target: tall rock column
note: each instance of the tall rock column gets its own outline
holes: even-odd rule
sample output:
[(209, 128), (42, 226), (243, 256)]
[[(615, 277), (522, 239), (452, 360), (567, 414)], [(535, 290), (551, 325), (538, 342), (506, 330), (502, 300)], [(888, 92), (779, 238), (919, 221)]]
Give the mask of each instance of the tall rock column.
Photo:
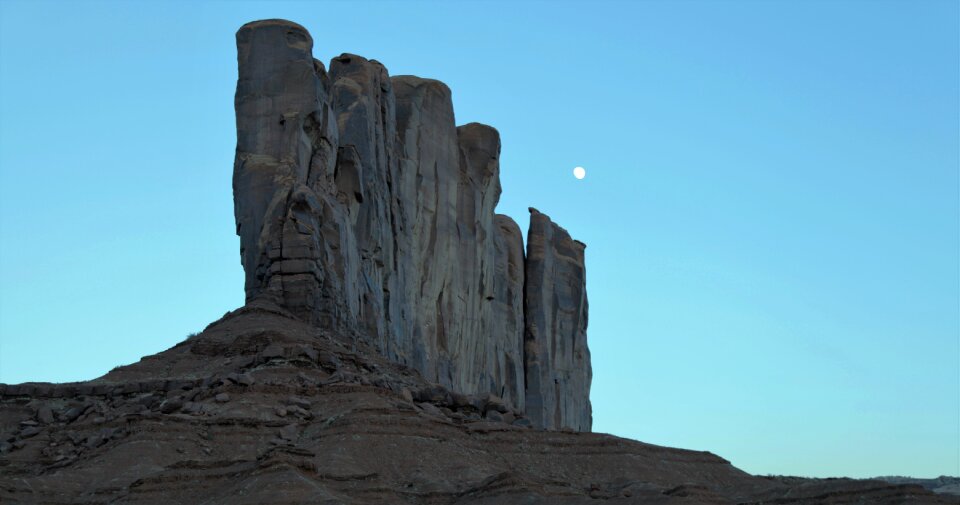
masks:
[(459, 295), (452, 288), (457, 251), (458, 233), (456, 215), (459, 177), (457, 136), (450, 89), (439, 81), (411, 76), (396, 76), (391, 79), (396, 99), (397, 130), (400, 139), (398, 188), (402, 196), (400, 205), (408, 225), (412, 280), (405, 285), (405, 295), (411, 299), (414, 307), (412, 332), (409, 336), (410, 348), (406, 363), (416, 368), (429, 380), (449, 384), (450, 363), (448, 350), (449, 314), (444, 308), (451, 298)]
[[(392, 79), (396, 100), (397, 129), (400, 141), (398, 175), (395, 180), (403, 219), (412, 240), (401, 247), (409, 247), (415, 260), (409, 273), (415, 281), (406, 283), (404, 292), (414, 300), (411, 361), (428, 379), (463, 393), (492, 393), (504, 397), (515, 407), (522, 406), (522, 351), (520, 334), (505, 333), (507, 321), (498, 321), (498, 317), (520, 317), (520, 309), (507, 315), (507, 306), (517, 308), (522, 295), (518, 286), (506, 287), (511, 282), (522, 282), (522, 274), (514, 267), (512, 279), (498, 277), (498, 229), (494, 211), (500, 196), (499, 167), (500, 139), (496, 129), (477, 123), (455, 127), (450, 89), (438, 81), (410, 76), (397, 76)], [(507, 249), (517, 249), (512, 237), (503, 247), (503, 263), (509, 262)], [(497, 283), (502, 283), (504, 293), (499, 305), (496, 296)], [(514, 265), (522, 261), (522, 244), (520, 258), (513, 255)], [(499, 269), (506, 275), (509, 267)]]
[(488, 355), (493, 383), (500, 385), (497, 394), (522, 411), (525, 407), (523, 347), (524, 337), (524, 259), (523, 240), (520, 228), (512, 218), (498, 213), (495, 217), (495, 263), (492, 317), (486, 331), (492, 347)]
[(332, 117), (324, 67), (312, 57), (312, 38), (304, 28), (290, 21), (267, 20), (245, 24), (237, 33), (239, 77), (235, 99), (237, 126), (237, 144), (233, 182), (237, 234), (241, 241), (241, 260), (246, 274), (245, 285), (247, 302), (264, 296), (284, 306), (307, 321), (324, 326), (351, 326), (357, 309), (347, 281), (357, 269), (351, 253), (355, 248), (351, 230), (344, 226), (346, 216), (342, 205), (336, 199), (335, 163), (338, 140), (337, 124)]
[(396, 130), (395, 99), (390, 78), (385, 67), (378, 62), (348, 53), (332, 59), (330, 67), (332, 105), (337, 118), (340, 155), (336, 173), (342, 177), (348, 175), (357, 180), (362, 190), (350, 209), (350, 220), (357, 243), (357, 257), (360, 269), (358, 278), (348, 280), (355, 283), (360, 311), (358, 315), (359, 329), (386, 356), (397, 359), (403, 351), (397, 341), (410, 330), (397, 320), (410, 310), (401, 298), (391, 299), (391, 293), (398, 293), (406, 271), (397, 262), (410, 259), (398, 257), (401, 242), (406, 242), (409, 237), (393, 227), (402, 216), (394, 216), (394, 181), (398, 176), (396, 149), (397, 134)]
[(456, 254), (450, 286), (457, 295), (446, 297), (444, 320), (447, 324), (448, 350), (452, 367), (450, 385), (459, 391), (488, 392), (503, 396), (505, 386), (501, 380), (500, 363), (504, 349), (503, 340), (508, 337), (494, 331), (495, 303), (496, 243), (495, 209), (501, 194), (499, 175), (499, 158), (501, 146), (498, 132), (492, 127), (477, 123), (470, 123), (456, 128), (459, 154), (458, 187), (456, 214)]
[(552, 222), (549, 217), (531, 207), (530, 226), (527, 237), (527, 256), (525, 265), (524, 306), (525, 321), (524, 356), (526, 400), (526, 411), (535, 426), (550, 429), (570, 428), (579, 431), (590, 431), (592, 426), (592, 412), (589, 396), (592, 374), (586, 331), (588, 309), (585, 279), (584, 244), (571, 238), (566, 230)]

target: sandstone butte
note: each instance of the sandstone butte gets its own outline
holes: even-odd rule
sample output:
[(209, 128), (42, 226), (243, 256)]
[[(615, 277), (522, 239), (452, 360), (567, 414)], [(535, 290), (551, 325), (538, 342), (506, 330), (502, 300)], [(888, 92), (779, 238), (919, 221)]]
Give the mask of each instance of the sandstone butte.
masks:
[(347, 53), (333, 59), (328, 68), (312, 57), (313, 39), (303, 27), (285, 20), (248, 23), (237, 32), (239, 75), (236, 94), (237, 145), (233, 182), (236, 223), (245, 278), (246, 304), (174, 347), (85, 383), (0, 385), (0, 504), (576, 504), (580, 503), (777, 504), (958, 503), (914, 485), (868, 480), (752, 477), (712, 453), (667, 448), (592, 432), (584, 246), (542, 213), (532, 209), (526, 247), (516, 222), (494, 212), (500, 195), (498, 131), (482, 124), (455, 125), (450, 89), (441, 82), (410, 76), (390, 76), (383, 64)]

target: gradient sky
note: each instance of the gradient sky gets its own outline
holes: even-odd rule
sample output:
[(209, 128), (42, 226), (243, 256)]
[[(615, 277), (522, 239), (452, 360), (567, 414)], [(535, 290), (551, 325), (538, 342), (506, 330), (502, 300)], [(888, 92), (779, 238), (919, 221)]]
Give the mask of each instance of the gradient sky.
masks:
[[(503, 196), (498, 208), (527, 228), (527, 206), (540, 208), (587, 245), (595, 429), (652, 443), (715, 452), (750, 473), (837, 476), (960, 474), (960, 310), (958, 224), (958, 3), (953, 1), (466, 3), (26, 2), (0, 1), (0, 382), (84, 380), (169, 347), (243, 303), (242, 272), (233, 215), (231, 178), (235, 141), (233, 97), (236, 80), (235, 30), (250, 20), (278, 17), (297, 21), (313, 33), (317, 59), (350, 52), (381, 60), (393, 75), (412, 74), (444, 80), (452, 89), (458, 124), (479, 120), (501, 131)], [(570, 174), (576, 164), (588, 169), (582, 182)]]

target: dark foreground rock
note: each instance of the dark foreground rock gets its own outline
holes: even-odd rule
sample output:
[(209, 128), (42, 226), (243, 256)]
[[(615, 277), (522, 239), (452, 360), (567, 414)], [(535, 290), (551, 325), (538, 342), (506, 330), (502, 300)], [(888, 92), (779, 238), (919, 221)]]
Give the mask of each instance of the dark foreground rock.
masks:
[(459, 394), (423, 379), (417, 371), (386, 359), (366, 344), (351, 342), (346, 336), (305, 324), (278, 306), (255, 304), (229, 314), (198, 335), (166, 351), (83, 383), (1, 385), (0, 393), (0, 503), (9, 504), (505, 504), (645, 503), (926, 504), (952, 503), (917, 486), (853, 480), (786, 480), (750, 476), (714, 454), (660, 447), (603, 434), (531, 429), (529, 419), (496, 396)]
[(936, 478), (924, 479), (899, 476), (885, 476), (874, 478), (880, 480), (894, 484), (912, 484), (919, 485), (937, 494), (952, 495), (960, 496), (960, 477), (941, 476)]

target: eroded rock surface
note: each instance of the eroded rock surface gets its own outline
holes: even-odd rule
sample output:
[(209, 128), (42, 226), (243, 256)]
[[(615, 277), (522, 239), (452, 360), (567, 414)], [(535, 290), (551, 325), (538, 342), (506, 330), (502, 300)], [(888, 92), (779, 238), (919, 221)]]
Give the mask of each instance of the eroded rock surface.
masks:
[[(565, 291), (567, 273), (538, 270), (535, 284), (527, 285), (521, 233), (511, 219), (494, 213), (500, 196), (500, 135), (491, 127), (476, 123), (456, 126), (450, 89), (438, 81), (410, 76), (391, 77), (381, 63), (348, 53), (333, 59), (329, 71), (312, 57), (312, 38), (300, 25), (271, 19), (246, 25), (237, 34), (240, 72), (236, 98), (238, 139), (234, 180), (237, 228), (246, 278), (247, 301), (265, 300), (278, 304), (312, 325), (341, 330), (373, 346), (385, 357), (413, 367), (430, 380), (463, 394), (494, 393), (513, 407), (524, 408), (527, 391), (525, 363), (535, 363), (537, 377), (589, 377), (589, 353), (585, 351), (585, 298), (581, 326), (570, 326), (567, 315), (550, 304), (523, 304), (524, 296), (546, 296)], [(567, 380), (549, 391), (536, 384), (537, 406), (548, 392), (561, 414), (533, 417), (535, 427), (589, 430), (589, 380)], [(548, 340), (578, 340), (578, 359), (551, 352), (539, 352), (532, 361), (524, 358), (524, 330), (529, 319), (552, 328)], [(565, 360), (554, 370), (554, 357)]]
[(535, 430), (524, 413), (487, 394), (464, 395), (424, 379), (418, 372), (384, 357), (372, 346), (303, 322), (281, 307), (257, 301), (211, 324), (205, 331), (163, 352), (116, 369), (98, 379), (82, 383), (0, 385), (0, 504), (245, 504), (272, 505), (309, 503), (336, 504), (742, 504), (957, 504), (917, 486), (868, 481), (752, 477), (714, 454), (649, 445), (604, 434)]

